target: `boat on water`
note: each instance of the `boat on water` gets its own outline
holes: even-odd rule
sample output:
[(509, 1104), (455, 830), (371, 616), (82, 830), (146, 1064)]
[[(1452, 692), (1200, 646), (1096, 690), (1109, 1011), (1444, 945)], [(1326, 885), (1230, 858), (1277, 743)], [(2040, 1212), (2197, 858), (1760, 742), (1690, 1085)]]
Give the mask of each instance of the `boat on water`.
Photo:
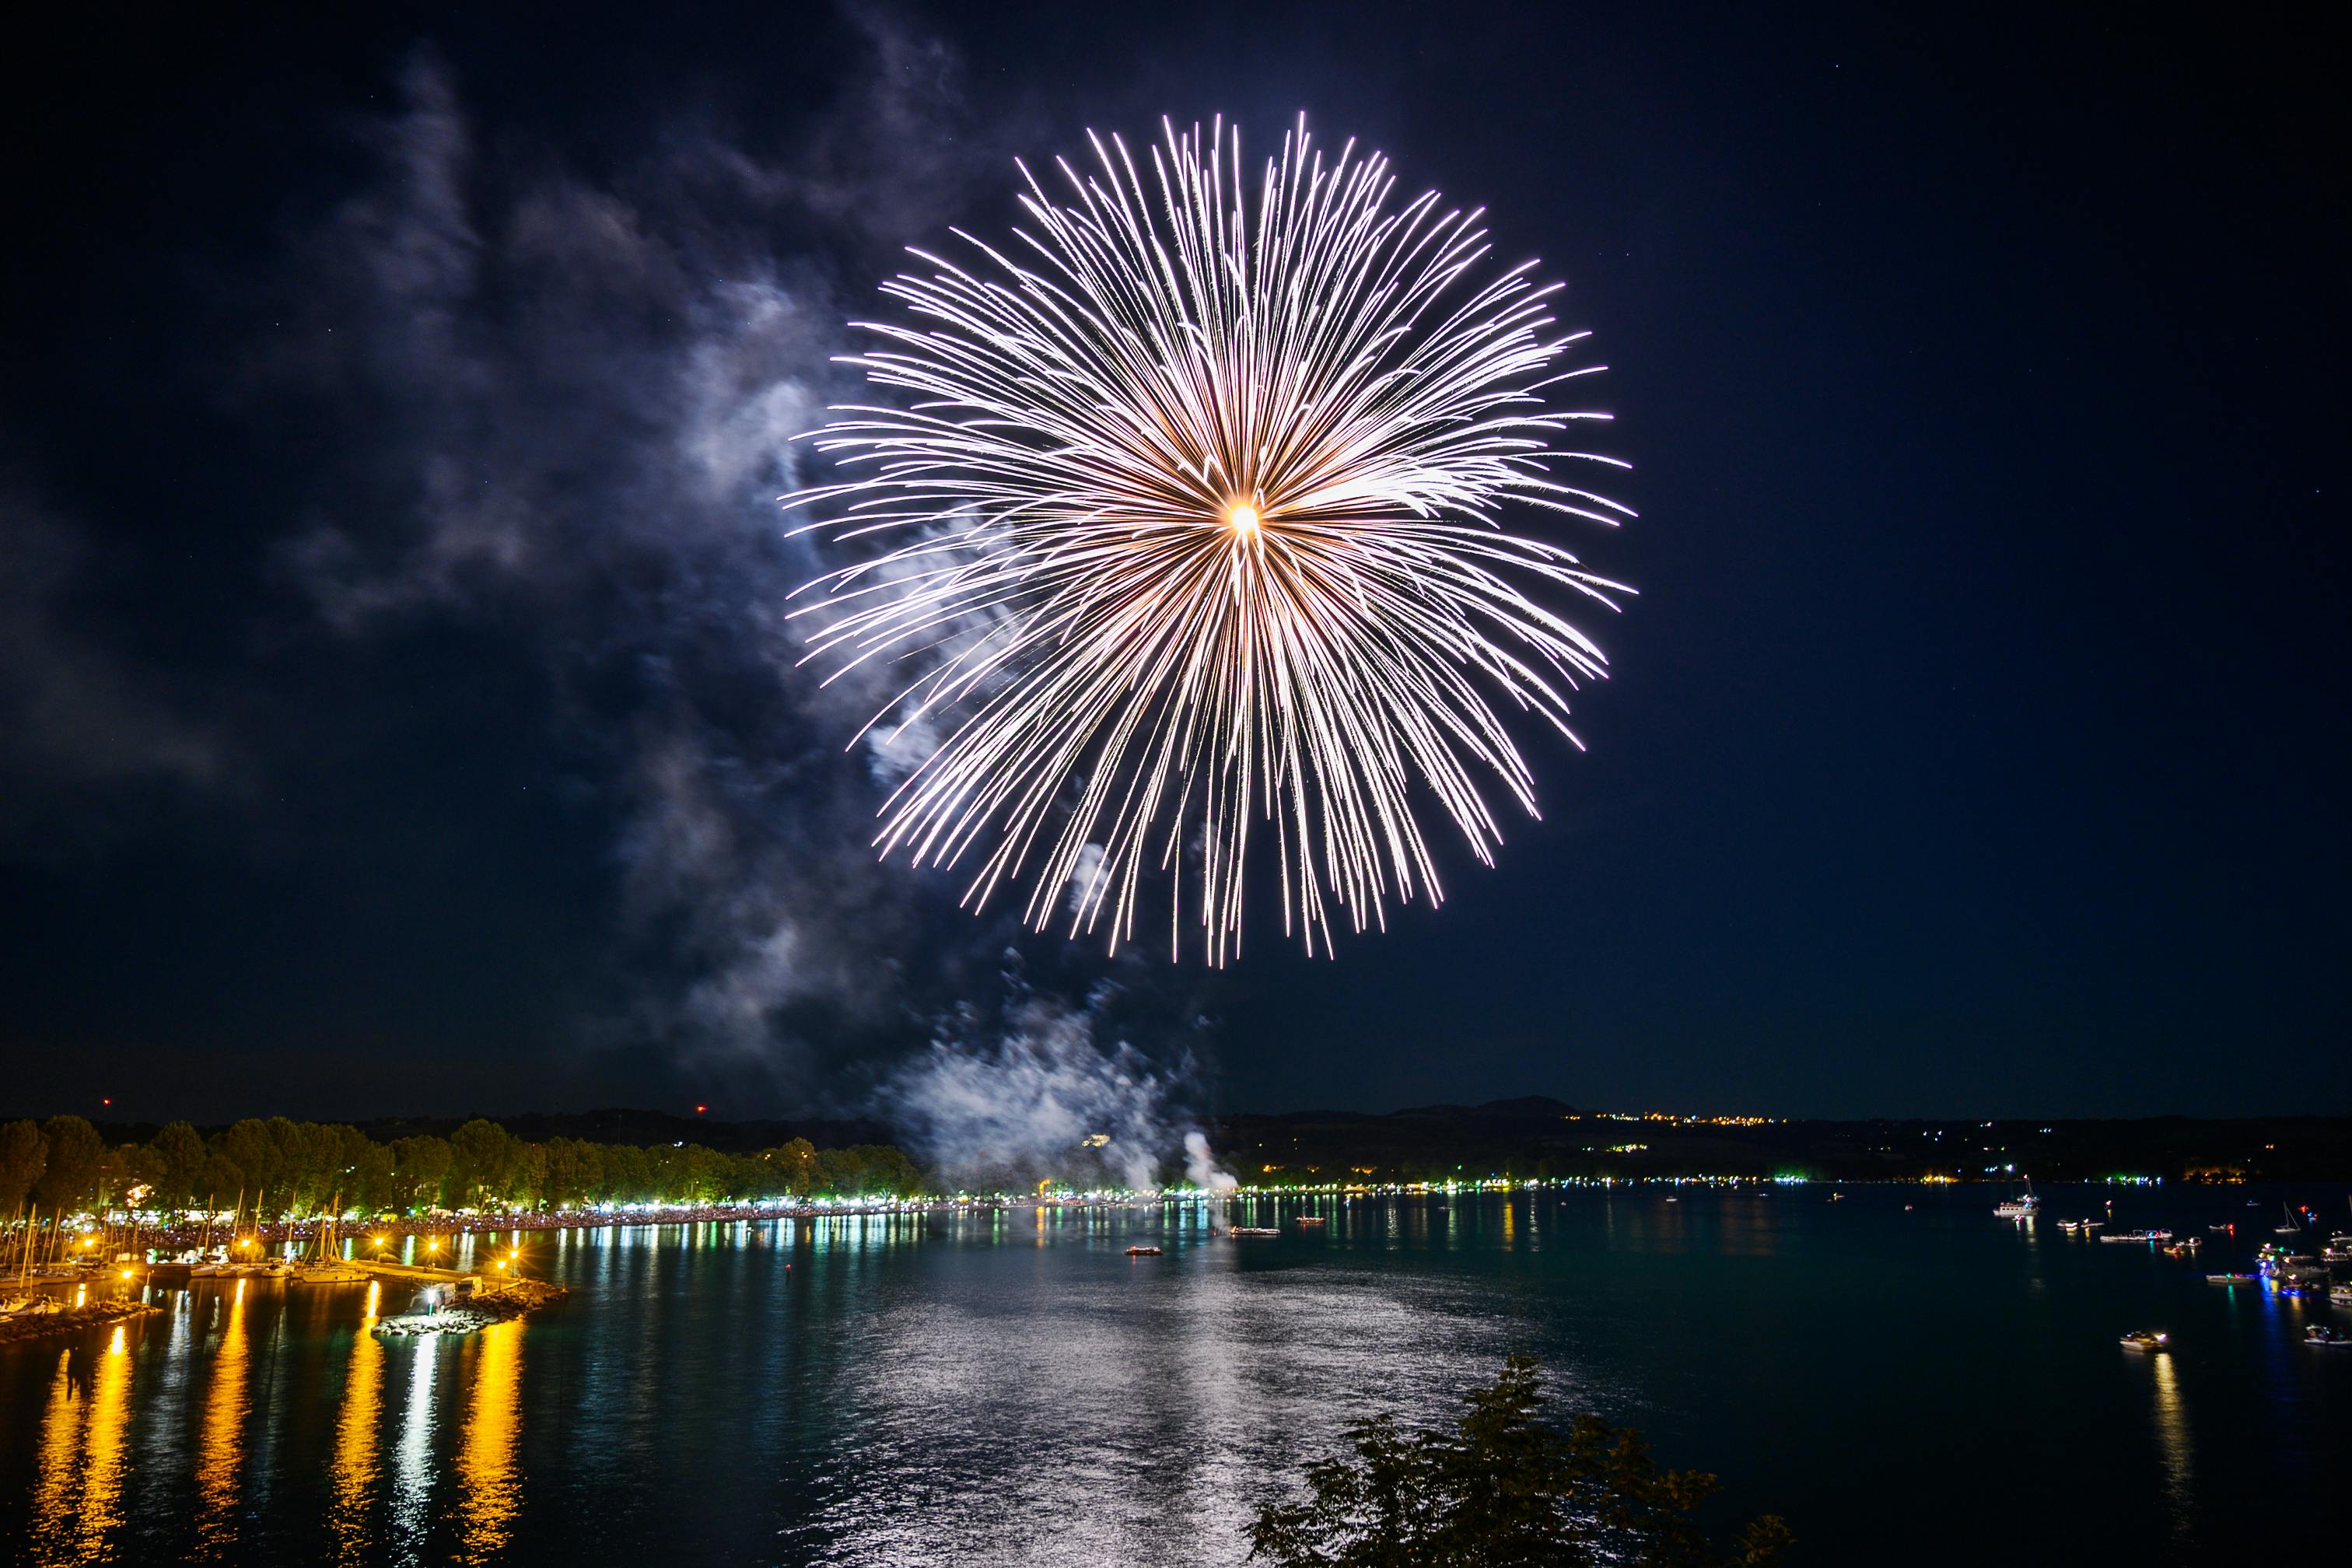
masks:
[(1304, 1228), (1314, 1228), (1325, 1226), (1327, 1223), (1325, 1216), (1300, 1216), (1297, 1223)]
[(2229, 1272), (2225, 1273), (2210, 1273), (2205, 1276), (2208, 1284), (2230, 1286), (2260, 1284), (2261, 1275), (2251, 1273)]
[(0, 1319), (56, 1314), (64, 1310), (63, 1303), (53, 1295), (12, 1297), (0, 1301)]
[(2283, 1213), (2288, 1223), (2273, 1227), (2274, 1234), (2283, 1235), (2300, 1235), (2303, 1229), (2291, 1206), (2283, 1204)]
[(2162, 1352), (2168, 1348), (2168, 1336), (2165, 1332), (2151, 1331), (2136, 1331), (2121, 1336), (2120, 1343), (2124, 1348), (2145, 1352)]
[(365, 1270), (342, 1258), (337, 1239), (338, 1223), (331, 1211), (340, 1202), (339, 1192), (331, 1204), (331, 1214), (321, 1222), (310, 1257), (292, 1265), (289, 1275), (293, 1282), (307, 1284), (346, 1284), (365, 1282), (369, 1277)]
[(1278, 1227), (1256, 1226), (1234, 1226), (1230, 1228), (1229, 1234), (1234, 1237), (1278, 1237), (1281, 1233)]
[(2134, 1243), (2149, 1244), (2170, 1241), (2173, 1234), (2168, 1230), (2127, 1230), (2116, 1232), (2097, 1238), (2104, 1243)]
[(370, 1278), (366, 1271), (351, 1264), (338, 1261), (305, 1262), (294, 1265), (289, 1277), (294, 1283), (315, 1284), (364, 1283)]
[(2321, 1250), (2321, 1256), (2324, 1260), (2334, 1263), (2352, 1263), (2352, 1234), (2339, 1233), (2329, 1238)]
[(1162, 1255), (1162, 1248), (1157, 1246), (1137, 1245), (1125, 1249), (1129, 1258), (1158, 1257)]
[(2025, 1182), (2025, 1192), (2021, 1195), (1997, 1204), (1994, 1212), (1997, 1217), (2013, 1220), (2022, 1220), (2033, 1217), (2038, 1209), (2039, 1198), (2032, 1191), (2029, 1176)]
[(2180, 1258), (2189, 1256), (2201, 1246), (2201, 1238), (2191, 1237), (2175, 1242), (2162, 1248), (2167, 1256)]
[(2208, 1225), (2205, 1228), (2210, 1233), (2226, 1233), (2233, 1230), (2233, 1226), (2228, 1223)]
[(2305, 1331), (2306, 1342), (2317, 1346), (2338, 1347), (2352, 1346), (2352, 1334), (2326, 1324), (2311, 1324)]
[(2352, 1284), (2336, 1284), (2330, 1288), (2330, 1300), (2333, 1304), (2352, 1309)]

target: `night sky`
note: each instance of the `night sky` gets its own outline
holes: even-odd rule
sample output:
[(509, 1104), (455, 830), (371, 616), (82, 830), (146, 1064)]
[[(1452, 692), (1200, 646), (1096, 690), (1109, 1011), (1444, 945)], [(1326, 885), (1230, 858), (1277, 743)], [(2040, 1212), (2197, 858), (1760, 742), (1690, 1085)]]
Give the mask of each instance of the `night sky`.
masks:
[[(712, 1103), (714, 1115), (855, 1109), (908, 1047), (995, 1027), (1010, 999), (1065, 1006), (1181, 1076), (1209, 1109), (1370, 1108), (1546, 1092), (1584, 1105), (1806, 1115), (2352, 1111), (2347, 753), (2346, 98), (2314, 13), (1962, 7), (1922, 22), (1853, 9), (1237, 7), (412, 9), (268, 23), (85, 9), (7, 51), (5, 368), (0, 396), (0, 1111), (194, 1118)], [(1546, 817), (1507, 824), (1499, 868), (1448, 864), (1448, 900), (1309, 962), (1262, 917), (1230, 972), (1100, 954), (956, 911), (953, 883), (869, 862), (873, 772), (798, 657), (778, 601), (817, 563), (772, 504), (800, 475), (784, 440), (855, 386), (830, 361), (905, 246), (1013, 222), (1013, 160), (1083, 153), (1083, 133), (1226, 115), (1262, 153), (1297, 115), (1387, 152), (1405, 185), (1485, 205), (1507, 256), (1539, 255), (1596, 346), (1638, 523), (1570, 546), (1642, 594), (1601, 636), (1616, 673), (1577, 706), (1586, 755), (1529, 733)]]

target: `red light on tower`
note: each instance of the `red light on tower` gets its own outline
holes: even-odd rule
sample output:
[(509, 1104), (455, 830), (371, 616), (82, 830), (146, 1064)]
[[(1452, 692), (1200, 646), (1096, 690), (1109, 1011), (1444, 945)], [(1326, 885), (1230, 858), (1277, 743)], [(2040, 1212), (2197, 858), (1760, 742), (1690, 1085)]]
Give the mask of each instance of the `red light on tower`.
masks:
[(707, 1110), (707, 1106), (703, 1104), (696, 1104), (695, 1110), (698, 1116), (704, 1114)]

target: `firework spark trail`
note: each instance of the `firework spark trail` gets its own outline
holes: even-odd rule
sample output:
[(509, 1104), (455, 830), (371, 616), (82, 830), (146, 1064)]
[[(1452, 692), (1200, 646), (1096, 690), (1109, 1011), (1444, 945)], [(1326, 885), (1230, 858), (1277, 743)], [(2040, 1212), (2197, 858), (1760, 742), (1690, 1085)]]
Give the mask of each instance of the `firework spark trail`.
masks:
[[(1502, 838), (1478, 773), (1535, 816), (1534, 779), (1491, 698), (1569, 731), (1567, 692), (1606, 673), (1601, 649), (1532, 593), (1562, 588), (1612, 608), (1622, 586), (1587, 573), (1567, 551), (1501, 530), (1498, 507), (1518, 501), (1605, 525), (1632, 510), (1551, 476), (1556, 463), (1629, 465), (1557, 445), (1569, 423), (1608, 415), (1546, 408), (1545, 391), (1602, 367), (1556, 368), (1583, 332), (1552, 336), (1551, 296), (1526, 263), (1472, 286), (1489, 248), (1480, 210), (1443, 212), (1433, 191), (1393, 209), (1387, 161), (1348, 145), (1328, 165), (1299, 123), (1248, 197), (1237, 134), (1166, 128), (1142, 174), (1124, 142), (1093, 138), (1096, 171), (1057, 163), (1072, 194), (1057, 203), (1031, 172), (1011, 255), (965, 233), (976, 270), (915, 250), (934, 271), (886, 284), (913, 321), (856, 323), (881, 345), (848, 361), (909, 406), (847, 405), (814, 438), (851, 477), (782, 498), (788, 507), (840, 505), (839, 538), (898, 533), (904, 542), (806, 585), (812, 659), (932, 661), (868, 727), (962, 716), (887, 802), (877, 847), (940, 866), (977, 858), (968, 904), (1026, 877), (1028, 921), (1132, 939), (1142, 872), (1198, 852), (1196, 919), (1212, 963), (1237, 952), (1252, 825), (1273, 825), (1286, 930), (1329, 949), (1333, 901), (1358, 931), (1384, 920), (1385, 900), (1444, 896), (1412, 795), (1426, 786), (1483, 863)], [(1181, 951), (1185, 883), (1179, 875), (1170, 913), (1171, 947)]]

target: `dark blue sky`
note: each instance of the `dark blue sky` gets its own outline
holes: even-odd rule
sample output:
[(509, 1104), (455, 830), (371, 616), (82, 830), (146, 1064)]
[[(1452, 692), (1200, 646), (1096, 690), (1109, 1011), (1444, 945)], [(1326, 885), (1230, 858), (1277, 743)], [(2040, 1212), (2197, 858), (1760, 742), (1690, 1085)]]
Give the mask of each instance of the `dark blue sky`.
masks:
[[(1031, 985), (1095, 1009), (1152, 1055), (1194, 1052), (1217, 1107), (1385, 1106), (1543, 1091), (1585, 1104), (1822, 1114), (2352, 1110), (2347, 963), (2345, 114), (2311, 11), (2075, 16), (1982, 7), (1925, 21), (1844, 11), (1252, 6), (939, 10), (435, 14), (291, 25), (77, 21), (13, 51), (0, 447), (0, 1021), (15, 1110), (332, 1113), (718, 1100), (740, 1112), (857, 1103), (874, 1070), (962, 1006), (988, 1028), (1012, 943)], [(956, 912), (940, 885), (865, 860), (873, 780), (791, 658), (774, 599), (810, 565), (775, 524), (782, 437), (842, 385), (826, 361), (902, 244), (1011, 221), (1013, 158), (1081, 152), (1082, 133), (1225, 113), (1265, 149), (1298, 111), (1390, 153), (1404, 184), (1487, 205), (1503, 251), (1540, 256), (1597, 343), (1639, 523), (1575, 548), (1643, 593), (1603, 638), (1617, 674), (1579, 705), (1588, 755), (1534, 744), (1547, 817), (1507, 827), (1500, 868), (1451, 867), (1449, 900), (1310, 963), (1264, 924), (1226, 974), (1095, 959)]]

